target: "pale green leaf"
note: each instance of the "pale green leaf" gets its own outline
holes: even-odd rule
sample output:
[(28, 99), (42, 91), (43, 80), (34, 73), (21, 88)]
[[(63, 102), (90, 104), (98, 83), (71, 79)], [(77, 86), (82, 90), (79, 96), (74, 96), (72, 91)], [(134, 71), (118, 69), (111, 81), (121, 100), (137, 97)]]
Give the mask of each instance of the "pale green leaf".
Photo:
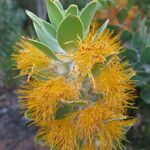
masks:
[(40, 41), (47, 45), (48, 48), (54, 51), (61, 51), (62, 52), (63, 51), (61, 47), (59, 45), (56, 39), (52, 37), (49, 33), (36, 23), (33, 23), (35, 29), (38, 37)]
[(63, 13), (64, 11), (63, 7), (59, 0), (54, 0), (54, 2)]
[(108, 20), (104, 22), (104, 23), (98, 30), (95, 36), (96, 39), (99, 35), (100, 37), (106, 29), (108, 25), (109, 21), (109, 18)]
[(78, 8), (77, 5), (70, 5), (68, 9), (66, 11), (66, 17), (69, 13), (70, 14), (77, 16), (78, 12)]
[(61, 47), (65, 50), (73, 50), (77, 48), (77, 44), (78, 40), (83, 39), (83, 25), (79, 17), (72, 15), (68, 15), (61, 23), (58, 30), (57, 37), (59, 43)]
[(53, 26), (57, 29), (58, 29), (60, 23), (63, 19), (63, 14), (58, 6), (51, 0), (46, 0), (46, 4), (49, 18)]
[(31, 20), (37, 24), (44, 30), (46, 29), (49, 34), (51, 34), (55, 39), (56, 37), (56, 31), (54, 27), (49, 23), (43, 20), (38, 17), (33, 13), (27, 10), (26, 11), (27, 15), (31, 18)]
[(31, 43), (33, 45), (43, 52), (45, 55), (49, 56), (53, 59), (59, 60), (58, 59), (55, 55), (53, 51), (50, 49), (43, 43), (36, 40), (25, 38), (25, 39)]
[(42, 22), (45, 28), (49, 34), (51, 34), (55, 39), (56, 37), (56, 33), (57, 35), (56, 29), (49, 23), (43, 20), (42, 21)]
[(41, 21), (40, 18), (39, 18), (33, 13), (27, 10), (26, 9), (26, 13), (32, 20), (33, 21), (41, 25)]
[(95, 1), (93, 1), (89, 3), (81, 12), (80, 16), (82, 23), (83, 21), (84, 31), (84, 36), (86, 36), (88, 34), (91, 23), (92, 20), (94, 15), (97, 4), (97, 2)]

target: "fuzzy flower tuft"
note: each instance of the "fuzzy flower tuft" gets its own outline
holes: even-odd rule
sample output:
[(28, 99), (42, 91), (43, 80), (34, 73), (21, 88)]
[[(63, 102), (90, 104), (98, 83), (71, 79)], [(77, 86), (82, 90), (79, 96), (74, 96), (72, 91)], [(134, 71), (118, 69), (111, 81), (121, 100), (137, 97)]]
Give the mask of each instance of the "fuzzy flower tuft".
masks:
[(112, 33), (108, 31), (107, 31), (101, 36), (100, 36), (95, 40), (94, 32), (89, 35), (83, 42), (79, 42), (79, 45), (78, 50), (74, 55), (74, 59), (76, 66), (79, 70), (78, 71), (84, 76), (88, 74), (89, 76), (91, 73), (92, 67), (96, 64), (98, 63), (103, 64), (105, 63), (107, 57), (111, 55), (118, 54), (122, 47), (118, 41), (119, 37), (118, 36), (114, 37), (112, 37)]
[[(112, 37), (112, 33), (109, 31), (105, 31), (102, 35), (95, 38), (93, 33), (90, 33), (84, 41), (78, 43), (78, 50), (71, 53), (62, 54), (60, 58), (59, 63), (64, 65), (68, 71), (64, 74), (57, 74), (56, 76), (52, 76), (48, 79), (43, 80), (40, 78), (35, 78), (34, 73), (35, 70), (37, 75), (40, 74), (40, 70), (48, 67), (51, 63), (51, 59), (46, 56), (35, 47), (27, 42), (21, 40), (21, 45), (24, 50), (14, 55), (17, 64), (17, 68), (21, 70), (20, 75), (26, 75), (30, 74), (31, 80), (19, 90), (20, 97), (25, 100), (21, 102), (21, 106), (25, 109), (25, 116), (31, 120), (35, 125), (39, 127), (39, 132), (36, 137), (41, 144), (47, 145), (57, 150), (73, 150), (78, 149), (91, 150), (102, 149), (100, 150), (122, 149), (123, 147), (120, 141), (125, 140), (125, 136), (128, 127), (132, 126), (137, 120), (135, 119), (130, 119), (127, 114), (127, 109), (133, 106), (135, 84), (132, 78), (135, 74), (134, 70), (130, 68), (129, 64), (127, 62), (123, 62), (119, 56), (121, 52), (122, 47), (119, 41), (119, 36)], [(33, 67), (37, 68), (31, 72)], [(54, 65), (55, 61), (53, 61)], [(51, 74), (50, 70), (48, 70)]]
[(48, 57), (37, 48), (28, 42), (22, 39), (18, 45), (16, 50), (16, 54), (13, 54), (13, 59), (16, 60), (16, 65), (19, 70), (21, 70), (20, 75), (21, 76), (29, 75), (27, 76), (30, 77), (31, 75), (35, 75), (38, 74), (42, 76), (42, 72), (41, 74), (40, 71), (43, 70), (48, 67), (51, 61), (52, 60)]
[(21, 90), (18, 92), (22, 95), (21, 98), (23, 98), (27, 99), (27, 101), (23, 101), (22, 105), (23, 107), (28, 109), (29, 110), (27, 111), (32, 113), (32, 118), (34, 118), (35, 122), (39, 124), (50, 121), (53, 117), (54, 119), (54, 113), (55, 113), (57, 108), (57, 104), (59, 100), (72, 101), (70, 100), (77, 99), (78, 101), (78, 90), (75, 85), (70, 82), (66, 81), (65, 79), (61, 77), (59, 77), (46, 81), (38, 81), (34, 80), (29, 82), (27, 85), (23, 86)]

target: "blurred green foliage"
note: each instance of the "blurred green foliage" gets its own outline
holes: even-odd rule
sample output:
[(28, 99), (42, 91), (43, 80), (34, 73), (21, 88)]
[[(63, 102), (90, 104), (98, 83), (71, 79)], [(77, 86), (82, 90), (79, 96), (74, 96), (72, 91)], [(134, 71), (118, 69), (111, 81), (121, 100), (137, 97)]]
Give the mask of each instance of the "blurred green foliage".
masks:
[(119, 0), (98, 0), (100, 8), (103, 8), (101, 9), (105, 8), (106, 8), (106, 9), (111, 7), (116, 6)]
[(12, 1), (8, 0), (1, 0), (0, 3), (0, 43), (0, 67), (1, 73), (3, 70), (3, 79), (2, 79), (6, 87), (11, 87), (17, 84), (17, 80), (13, 79), (16, 75), (16, 71), (13, 68), (13, 62), (11, 59), (11, 55), (14, 50), (13, 51), (13, 46), (14, 44), (20, 36), (22, 31), (23, 25), (23, 23), (25, 19), (25, 15), (23, 10), (17, 5), (17, 1), (15, 0)]
[[(125, 30), (123, 30), (121, 38), (123, 42), (125, 45), (125, 50), (123, 54), (126, 56), (126, 60), (127, 60), (133, 65), (137, 72), (137, 76), (135, 77), (137, 81), (137, 85), (140, 89), (140, 96), (143, 101), (148, 104), (150, 104), (150, 28), (148, 24), (147, 25), (148, 18), (143, 16), (143, 12), (139, 12), (136, 16), (132, 21), (131, 27)], [(124, 14), (119, 17), (124, 18)]]
[(139, 8), (140, 8), (144, 15), (146, 15), (148, 17), (148, 21), (147, 19), (149, 26), (150, 24), (150, 1), (148, 0), (137, 0), (136, 2), (136, 6), (137, 4)]
[[(148, 104), (150, 104), (150, 42), (149, 44), (150, 38), (150, 29), (146, 24), (146, 18), (144, 18), (142, 19), (137, 16), (140, 19), (135, 18), (132, 23), (132, 29), (123, 31), (122, 35), (122, 39), (125, 44), (125, 50), (123, 54), (125, 55), (127, 60), (133, 65), (137, 72), (137, 76), (135, 78), (137, 81), (137, 85), (140, 89), (140, 96), (143, 101)], [(129, 38), (126, 38), (127, 37)]]

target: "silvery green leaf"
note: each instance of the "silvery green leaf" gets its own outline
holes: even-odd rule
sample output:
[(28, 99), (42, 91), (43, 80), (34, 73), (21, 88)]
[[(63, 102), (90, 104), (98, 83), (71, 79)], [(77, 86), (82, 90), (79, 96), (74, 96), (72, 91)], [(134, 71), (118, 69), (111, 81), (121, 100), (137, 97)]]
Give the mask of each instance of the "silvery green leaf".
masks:
[(58, 6), (62, 13), (63, 12), (64, 14), (64, 10), (62, 5), (60, 1), (58, 0), (54, 0), (54, 3)]
[(39, 41), (31, 39), (26, 38), (27, 42), (28, 41), (33, 45), (43, 52), (45, 55), (49, 56), (53, 59), (59, 60), (58, 59), (52, 50), (48, 48), (45, 44)]
[(56, 37), (56, 33), (57, 35), (56, 29), (49, 23), (43, 20), (42, 21), (42, 22), (45, 28), (49, 34), (51, 34), (55, 39)]
[(83, 25), (79, 17), (69, 14), (61, 23), (59, 27), (57, 35), (57, 39), (61, 47), (65, 50), (73, 50), (77, 49), (78, 40), (82, 40), (83, 38)]
[(46, 0), (46, 3), (48, 14), (50, 21), (55, 28), (58, 29), (60, 23), (63, 19), (63, 17), (64, 19), (63, 14), (61, 10), (54, 2), (55, 1), (50, 0)]
[(95, 1), (90, 2), (82, 11), (81, 10), (80, 17), (84, 27), (84, 36), (86, 36), (88, 34), (91, 23), (94, 15), (97, 4), (97, 2)]
[(33, 22), (37, 23), (41, 28), (43, 28), (44, 31), (46, 29), (49, 34), (51, 34), (55, 39), (56, 37), (56, 29), (49, 23), (43, 20), (38, 17), (33, 13), (27, 10), (26, 11), (27, 15), (31, 18)]
[(66, 17), (69, 13), (70, 14), (77, 16), (79, 10), (78, 9), (77, 5), (72, 5), (74, 4), (70, 5), (68, 9), (66, 11)]
[(109, 19), (105, 21), (103, 25), (99, 28), (95, 36), (95, 40), (98, 36), (101, 36), (103, 34), (107, 27), (109, 22)]
[(45, 29), (41, 26), (35, 22), (36, 23), (33, 23), (35, 29), (38, 37), (40, 41), (47, 45), (48, 48), (54, 51), (63, 52), (64, 52), (60, 46), (59, 45), (57, 41), (53, 36), (52, 38), (52, 35), (47, 32), (46, 29)]

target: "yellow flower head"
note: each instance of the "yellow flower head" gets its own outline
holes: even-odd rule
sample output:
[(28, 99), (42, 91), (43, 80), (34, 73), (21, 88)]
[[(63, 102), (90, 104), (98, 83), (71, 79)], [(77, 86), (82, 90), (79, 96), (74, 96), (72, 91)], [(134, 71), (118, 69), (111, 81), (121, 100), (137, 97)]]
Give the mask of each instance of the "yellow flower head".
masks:
[(112, 37), (112, 33), (108, 31), (107, 31), (101, 36), (99, 36), (96, 40), (94, 34), (95, 33), (91, 33), (83, 42), (79, 43), (78, 51), (76, 53), (75, 51), (74, 58), (75, 64), (78, 70), (82, 77), (83, 76), (90, 75), (91, 73), (91, 71), (94, 65), (98, 63), (100, 64), (104, 64), (106, 60), (107, 57), (111, 55), (118, 54), (122, 47), (118, 41), (118, 36), (114, 37)]
[(70, 101), (79, 99), (78, 98), (78, 90), (76, 86), (72, 83), (65, 80), (65, 78), (61, 77), (56, 77), (58, 78), (51, 79), (45, 82), (46, 81), (37, 81), (35, 80), (30, 82), (26, 85), (22, 87), (22, 89), (18, 92), (21, 94), (21, 98), (25, 98), (26, 100), (23, 104), (22, 103), (23, 107), (27, 108), (29, 113), (32, 113), (32, 117), (36, 123), (41, 124), (47, 122), (53, 118), (57, 108), (57, 104), (59, 100)]
[(48, 15), (50, 19), (50, 23), (48, 23), (38, 17), (30, 11), (26, 11), (27, 14), (32, 20), (39, 40), (27, 39), (21, 40), (17, 49), (17, 53), (13, 55), (13, 59), (15, 60), (21, 76), (28, 76), (28, 81), (26, 85), (21, 86), (21, 89), (19, 90), (20, 98), (22, 98), (21, 105), (25, 112), (25, 117), (38, 127), (39, 131), (36, 137), (36, 141), (42, 144), (49, 145), (51, 149), (62, 150), (101, 150), (122, 149), (121, 141), (125, 139), (126, 127), (132, 126), (136, 121), (136, 119), (130, 119), (127, 113), (127, 109), (133, 107), (134, 90), (135, 86), (132, 78), (135, 73), (130, 67), (127, 62), (123, 62), (119, 55), (121, 52), (122, 47), (118, 36), (113, 37), (113, 33), (106, 29), (109, 21), (106, 21), (97, 32), (89, 32), (92, 19), (97, 6), (97, 1), (93, 0), (80, 12), (77, 6), (72, 5), (65, 11), (59, 2), (60, 1), (46, 0), (46, 4), (48, 11)]
[(39, 74), (39, 72), (43, 69), (48, 68), (49, 65), (51, 61), (52, 60), (48, 57), (37, 48), (28, 42), (24, 40), (20, 40), (22, 41), (18, 44), (18, 47), (16, 51), (16, 54), (13, 54), (13, 59), (16, 60), (16, 65), (19, 70), (21, 70), (20, 75), (22, 76), (27, 75), (31, 76), (32, 75)]
[[(113, 58), (112, 58), (108, 66), (103, 68), (100, 72), (100, 74), (96, 77), (95, 78), (95, 82), (97, 90), (98, 91), (101, 93), (103, 93), (104, 97), (108, 99), (107, 100), (106, 103), (115, 111), (121, 110), (124, 111), (126, 106), (127, 106), (130, 104), (129, 100), (133, 100), (134, 98), (133, 94), (134, 92), (135, 86), (134, 81), (131, 80), (131, 79), (135, 74), (135, 72), (129, 67), (128, 63), (120, 63), (121, 60), (117, 57)], [(132, 105), (132, 102), (131, 103)]]
[[(25, 115), (32, 120), (34, 124), (40, 128), (38, 136), (44, 144), (47, 144), (56, 149), (68, 150), (81, 149), (94, 149), (109, 150), (118, 148), (122, 149), (121, 139), (125, 139), (126, 130), (125, 128), (132, 125), (137, 121), (134, 119), (128, 119), (127, 113), (127, 109), (133, 105), (134, 94), (134, 82), (132, 79), (135, 73), (130, 67), (127, 62), (122, 62), (118, 55), (122, 47), (117, 37), (112, 37), (112, 33), (108, 31), (95, 39), (92, 32), (83, 42), (79, 42), (78, 51), (73, 52), (69, 58), (67, 53), (58, 58), (62, 61), (71, 59), (70, 60), (67, 65), (69, 73), (62, 75), (53, 76), (46, 80), (38, 79), (38, 80), (31, 75), (32, 78), (27, 85), (21, 87), (19, 91), (21, 98), (25, 99), (22, 103), (22, 107), (26, 109)], [(17, 67), (22, 70), (21, 75), (31, 74), (31, 69), (34, 65), (39, 70), (48, 67), (51, 60), (36, 48), (27, 42), (23, 41), (22, 40), (21, 45), (24, 50), (14, 55), (17, 63)]]

